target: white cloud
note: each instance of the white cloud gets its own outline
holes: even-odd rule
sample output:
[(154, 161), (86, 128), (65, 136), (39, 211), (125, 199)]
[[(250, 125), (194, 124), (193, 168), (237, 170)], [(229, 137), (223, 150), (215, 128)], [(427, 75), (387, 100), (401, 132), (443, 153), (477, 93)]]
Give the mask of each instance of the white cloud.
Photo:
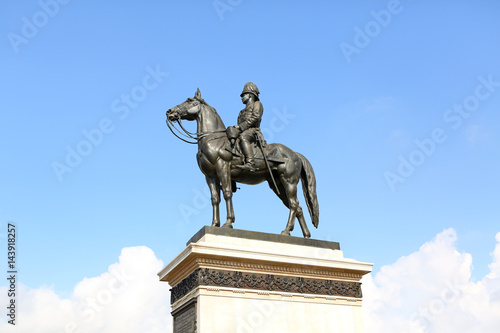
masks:
[[(111, 265), (107, 271), (98, 277), (86, 278), (77, 284), (70, 299), (62, 299), (50, 288), (31, 289), (21, 284), (18, 285), (17, 312), (16, 327), (4, 322), (0, 324), (0, 332), (33, 333), (82, 333), (86, 332), (113, 333), (117, 332), (126, 333), (146, 332), (151, 333), (172, 331), (172, 321), (170, 313), (170, 297), (168, 283), (159, 282), (157, 274), (163, 267), (162, 261), (156, 258), (152, 250), (146, 247), (130, 247), (122, 250), (118, 263)], [(0, 291), (0, 298), (1, 304), (7, 304), (7, 288), (3, 287)]]
[(365, 327), (367, 333), (392, 333), (453, 332), (457, 333), (482, 332), (496, 332), (500, 326), (500, 232), (496, 236), (497, 244), (493, 254), (493, 262), (489, 267), (491, 272), (478, 282), (474, 282), (471, 277), (472, 258), (470, 254), (458, 252), (455, 246), (457, 235), (453, 229), (447, 229), (439, 234), (431, 241), (425, 244), (416, 252), (401, 258), (394, 264), (382, 267), (379, 273), (374, 276), (370, 275), (364, 277), (363, 281)]
[(492, 252), (493, 259), (493, 263), (489, 265), (490, 271), (490, 275), (489, 273), (488, 278), (493, 279), (499, 279), (500, 277), (500, 231), (496, 236), (496, 240), (498, 243), (493, 253)]

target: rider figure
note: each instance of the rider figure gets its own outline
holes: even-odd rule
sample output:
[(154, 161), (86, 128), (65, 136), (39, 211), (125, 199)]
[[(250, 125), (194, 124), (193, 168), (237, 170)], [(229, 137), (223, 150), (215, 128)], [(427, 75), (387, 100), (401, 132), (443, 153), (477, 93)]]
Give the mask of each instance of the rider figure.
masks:
[(247, 106), (242, 110), (240, 111), (237, 121), (238, 125), (234, 127), (241, 131), (239, 135), (241, 148), (245, 158), (245, 164), (237, 167), (244, 169), (249, 170), (254, 170), (254, 153), (252, 143), (256, 141), (256, 135), (260, 135), (260, 125), (263, 112), (263, 106), (258, 97), (260, 93), (256, 85), (252, 82), (248, 82), (244, 87), (243, 91), (241, 94), (242, 102)]

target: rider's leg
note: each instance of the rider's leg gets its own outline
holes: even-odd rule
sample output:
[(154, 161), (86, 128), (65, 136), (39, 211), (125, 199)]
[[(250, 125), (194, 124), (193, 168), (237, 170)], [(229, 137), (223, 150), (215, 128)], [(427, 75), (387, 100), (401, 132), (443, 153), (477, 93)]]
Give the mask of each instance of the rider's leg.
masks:
[(241, 147), (245, 156), (245, 160), (246, 164), (253, 164), (254, 162), (253, 150), (250, 142), (246, 140), (241, 140)]
[(254, 163), (254, 152), (252, 147), (251, 140), (253, 138), (253, 134), (243, 132), (240, 136), (240, 143), (242, 151), (245, 156), (245, 167), (253, 167)]

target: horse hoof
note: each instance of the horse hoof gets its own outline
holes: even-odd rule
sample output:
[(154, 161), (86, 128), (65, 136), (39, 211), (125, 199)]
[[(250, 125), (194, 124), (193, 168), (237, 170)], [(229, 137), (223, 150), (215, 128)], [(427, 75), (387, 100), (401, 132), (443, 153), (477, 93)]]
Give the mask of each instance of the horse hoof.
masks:
[(305, 233), (304, 238), (308, 239), (312, 236), (310, 234), (306, 234)]
[(286, 230), (283, 230), (281, 233), (281, 235), (285, 235), (290, 236), (290, 232)]
[(230, 224), (226, 222), (222, 227), (224, 228), (228, 228), (233, 229), (233, 228), (232, 224)]
[(212, 225), (210, 226), (215, 227), (220, 227), (220, 223), (212, 223)]

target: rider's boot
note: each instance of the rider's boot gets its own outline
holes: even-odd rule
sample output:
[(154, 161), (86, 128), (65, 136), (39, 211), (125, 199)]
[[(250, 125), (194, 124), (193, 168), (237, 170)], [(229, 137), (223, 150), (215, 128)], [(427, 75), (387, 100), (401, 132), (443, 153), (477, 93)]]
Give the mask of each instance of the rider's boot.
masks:
[(252, 150), (251, 144), (250, 142), (245, 140), (241, 140), (240, 143), (242, 151), (245, 156), (246, 162), (244, 165), (240, 165), (238, 166), (239, 168), (252, 171), (255, 170), (254, 157), (253, 148)]

